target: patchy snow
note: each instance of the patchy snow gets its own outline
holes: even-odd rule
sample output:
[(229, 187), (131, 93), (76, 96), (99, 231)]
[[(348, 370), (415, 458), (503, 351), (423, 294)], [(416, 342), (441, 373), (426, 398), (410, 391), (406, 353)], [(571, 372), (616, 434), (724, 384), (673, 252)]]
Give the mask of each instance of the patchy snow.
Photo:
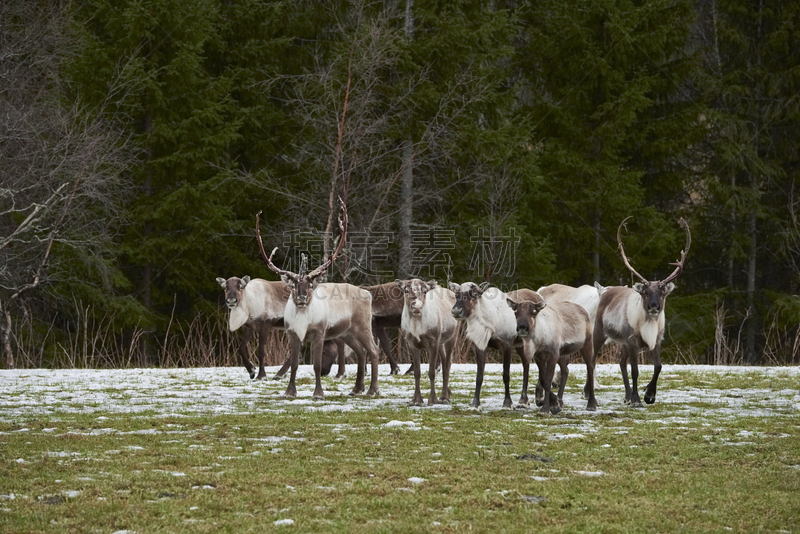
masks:
[[(281, 414), (290, 409), (345, 412), (371, 410), (406, 413), (413, 393), (413, 380), (407, 377), (389, 376), (389, 365), (379, 367), (380, 396), (373, 398), (348, 396), (354, 380), (324, 379), (325, 401), (312, 400), (313, 386), (299, 386), (296, 399), (283, 397), (287, 381), (251, 381), (242, 367), (212, 368), (92, 370), (74, 369), (54, 370), (42, 369), (0, 370), (0, 421), (12, 423), (24, 418), (57, 417), (62, 414), (97, 414), (100, 422), (115, 414), (155, 413), (161, 417), (178, 418), (193, 414), (219, 414), (255, 411)], [(767, 417), (800, 411), (800, 389), (772, 389), (771, 379), (779, 377), (800, 381), (800, 367), (755, 367), (666, 365), (659, 384), (657, 403), (669, 404), (674, 411), (671, 417), (660, 416), (664, 425), (673, 427), (693, 420), (698, 413), (712, 414), (719, 420), (737, 417)], [(585, 380), (585, 366), (571, 365), (571, 380), (564, 397), (564, 414), (579, 412), (583, 415), (623, 413), (632, 409), (621, 402), (624, 391), (617, 364), (598, 365), (596, 369), (601, 388), (596, 392), (599, 408), (594, 414), (585, 411), (586, 404), (576, 383)], [(473, 393), (476, 369), (474, 364), (453, 364), (450, 383), (455, 405), (438, 405), (437, 410), (467, 409)], [(503, 398), (502, 364), (487, 364), (481, 399), (483, 413), (502, 410)], [(721, 389), (696, 387), (706, 374), (709, 379), (744, 376), (753, 381), (754, 388)], [(123, 433), (108, 425), (84, 432), (62, 428), (60, 432), (88, 436)], [(521, 364), (511, 366), (512, 399), (518, 399), (522, 376)], [(384, 428), (422, 429), (419, 423), (390, 417)], [(144, 429), (130, 432), (137, 434), (186, 434), (187, 430), (177, 427), (169, 430)], [(652, 365), (640, 365), (640, 387), (642, 391), (652, 372)], [(553, 439), (574, 438), (593, 430), (573, 428)], [(298, 380), (313, 379), (313, 367), (305, 365), (298, 368)], [(526, 411), (522, 421), (534, 422), (540, 417), (536, 409)], [(692, 386), (685, 386), (680, 373), (693, 373)], [(264, 437), (266, 443), (304, 438)], [(58, 433), (59, 427), (51, 425), (37, 432)], [(38, 431), (23, 427), (5, 433)], [(355, 377), (356, 365), (348, 365), (348, 374)], [(423, 407), (410, 412), (414, 414), (432, 407)], [(266, 373), (273, 374), (278, 367), (270, 367)], [(342, 425), (337, 431), (350, 430)]]
[(274, 522), (274, 525), (279, 526), (287, 526), (294, 525), (294, 520), (290, 519), (281, 519), (283, 520), (278, 520)]
[(414, 484), (420, 484), (426, 481), (426, 479), (418, 477), (412, 477), (407, 479), (410, 482)]

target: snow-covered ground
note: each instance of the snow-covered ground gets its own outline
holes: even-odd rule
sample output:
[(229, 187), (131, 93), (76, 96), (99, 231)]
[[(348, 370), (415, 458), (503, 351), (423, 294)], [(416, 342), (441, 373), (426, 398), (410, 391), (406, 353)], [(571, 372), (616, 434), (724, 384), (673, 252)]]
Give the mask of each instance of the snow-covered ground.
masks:
[[(323, 385), (326, 395), (325, 401), (313, 401), (313, 368), (301, 365), (298, 374), (298, 394), (296, 399), (282, 398), (287, 381), (251, 381), (244, 369), (238, 367), (173, 369), (75, 370), (0, 370), (0, 421), (13, 422), (23, 417), (50, 416), (72, 413), (121, 413), (154, 412), (166, 415), (204, 413), (247, 413), (253, 411), (284, 411), (288, 407), (312, 410), (399, 410), (407, 407), (413, 393), (413, 378), (389, 376), (389, 365), (380, 366), (380, 394), (378, 398), (348, 397), (355, 378), (355, 365), (349, 365), (347, 377), (342, 380), (325, 379)], [(800, 367), (736, 367), (667, 365), (663, 368), (656, 402), (672, 405), (671, 421), (702, 411), (706, 416), (710, 410), (719, 418), (748, 416), (759, 417), (800, 412)], [(602, 389), (597, 392), (599, 407), (597, 414), (631, 410), (622, 403), (624, 391), (618, 365), (598, 365), (597, 372)], [(473, 364), (453, 365), (451, 378), (454, 406), (466, 409), (473, 393), (476, 369)], [(487, 364), (482, 393), (482, 411), (501, 410), (503, 397), (502, 368), (501, 364)], [(564, 396), (565, 412), (587, 414), (578, 383), (586, 379), (583, 365), (572, 365), (570, 383)], [(744, 374), (753, 381), (753, 387), (726, 389), (696, 387), (705, 375), (712, 384), (720, 377)], [(522, 378), (521, 364), (512, 365), (511, 392), (513, 401), (518, 400)], [(640, 394), (652, 374), (652, 366), (640, 366)], [(693, 375), (692, 386), (683, 386), (681, 375), (689, 369)], [(427, 399), (427, 377), (423, 366), (422, 396)], [(449, 410), (452, 406), (439, 406), (418, 408)], [(783, 388), (771, 386), (771, 378), (783, 384)], [(278, 369), (268, 368), (268, 376), (272, 376)], [(440, 375), (437, 379), (437, 391), (442, 383)], [(787, 380), (796, 385), (786, 389)]]

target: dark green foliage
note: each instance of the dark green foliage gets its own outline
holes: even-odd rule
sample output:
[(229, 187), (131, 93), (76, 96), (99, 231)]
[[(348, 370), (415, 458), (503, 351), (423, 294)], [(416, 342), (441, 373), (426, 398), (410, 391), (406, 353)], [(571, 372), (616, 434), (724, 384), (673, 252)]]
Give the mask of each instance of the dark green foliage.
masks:
[(54, 98), (120, 125), (136, 147), (128, 151), (125, 178), (136, 188), (117, 195), (125, 209), (82, 202), (95, 224), (63, 231), (78, 240), (102, 232), (107, 247), (54, 246), (46, 294), (38, 305), (45, 325), (57, 314), (64, 332), (74, 331), (82, 312), (66, 313), (64, 307), (95, 307), (114, 317), (122, 336), (137, 328), (149, 331), (150, 351), (174, 321), (182, 325), (218, 310), (217, 276), (275, 277), (261, 262), (253, 235), (254, 214), (262, 209), (262, 232), (267, 250), (279, 245), (278, 263), (291, 270), (304, 251), (318, 264), (336, 234), (323, 235), (331, 219), (330, 200), (340, 194), (349, 204), (351, 241), (347, 254), (332, 269), (330, 278), (364, 284), (392, 280), (399, 269), (403, 163), (410, 147), (413, 166), (413, 272), (422, 277), (535, 288), (551, 282), (627, 284), (632, 281), (618, 254), (616, 231), (623, 218), (632, 217), (623, 233), (625, 249), (638, 272), (653, 280), (668, 276), (685, 240), (677, 218), (687, 218), (694, 238), (686, 269), (667, 305), (666, 361), (713, 361), (722, 346), (746, 345), (751, 363), (756, 350), (796, 357), (792, 336), (799, 316), (795, 294), (800, 286), (800, 201), (796, 190), (800, 109), (800, 7), (787, 2), (583, 0), (576, 2), (497, 2), (416, 0), (407, 18), (406, 1), (310, 2), (256, 1), (90, 0), (69, 5), (71, 50), (50, 86), (65, 86)]

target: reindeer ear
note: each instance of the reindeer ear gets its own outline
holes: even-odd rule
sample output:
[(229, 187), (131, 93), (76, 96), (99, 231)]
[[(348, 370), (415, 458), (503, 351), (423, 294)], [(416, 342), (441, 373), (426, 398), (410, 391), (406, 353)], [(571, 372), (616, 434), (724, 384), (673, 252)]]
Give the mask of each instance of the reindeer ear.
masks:
[(539, 302), (534, 302), (533, 305), (533, 311), (534, 315), (538, 315), (539, 312), (547, 306), (545, 305), (547, 305), (545, 301), (541, 301)]
[(602, 286), (599, 282), (595, 281), (594, 283), (594, 287), (595, 287), (599, 295), (601, 295), (606, 292), (608, 288), (606, 286)]
[(665, 297), (671, 293), (675, 288), (676, 287), (674, 283), (670, 282), (663, 287)]
[(428, 287), (430, 290), (434, 289), (438, 286), (438, 282), (435, 280), (429, 280), (427, 283)]
[(490, 282), (486, 281), (487, 282), (483, 282), (479, 287), (480, 291), (480, 293), (482, 293), (490, 286)]
[(244, 289), (245, 286), (249, 283), (251, 279), (250, 276), (247, 275), (241, 278), (239, 283), (240, 289)]
[(226, 286), (226, 281), (224, 278), (218, 277), (217, 276), (216, 281), (221, 287), (225, 288)]
[(638, 293), (643, 294), (645, 287), (643, 283), (637, 282), (632, 286), (633, 290), (637, 292)]
[(404, 290), (405, 286), (405, 281), (398, 279), (397, 280), (396, 278), (395, 283), (399, 288)]
[(515, 312), (516, 312), (518, 307), (518, 303), (509, 298), (507, 298), (506, 301), (509, 307)]
[(282, 274), (281, 276), (281, 280), (282, 280), (284, 284), (290, 288), (292, 288), (292, 279), (287, 276), (288, 275)]
[(460, 289), (460, 287), (459, 285), (452, 282), (448, 282), (448, 288), (455, 293), (456, 291), (457, 293)]

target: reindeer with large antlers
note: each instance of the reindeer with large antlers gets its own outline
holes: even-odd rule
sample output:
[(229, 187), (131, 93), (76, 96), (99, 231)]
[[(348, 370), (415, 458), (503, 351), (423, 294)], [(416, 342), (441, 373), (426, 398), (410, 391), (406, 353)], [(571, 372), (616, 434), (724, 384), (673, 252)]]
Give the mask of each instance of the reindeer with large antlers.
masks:
[(260, 211), (256, 216), (256, 235), (261, 256), (268, 267), (278, 274), (291, 291), (284, 313), (285, 328), (290, 339), (292, 355), (290, 380), (285, 393), (288, 398), (296, 396), (295, 380), (300, 350), (304, 342), (310, 341), (312, 358), (315, 373), (316, 385), (313, 396), (316, 400), (324, 398), (321, 382), (322, 347), (325, 339), (342, 339), (358, 356), (358, 369), (355, 387), (349, 395), (362, 394), (364, 389), (365, 354), (369, 355), (372, 367), (371, 383), (366, 395), (373, 396), (378, 394), (378, 363), (377, 348), (372, 336), (371, 294), (367, 290), (345, 283), (319, 283), (319, 278), (330, 268), (341, 252), (346, 242), (348, 219), (345, 204), (339, 199), (341, 210), (339, 219), (340, 237), (336, 248), (324, 263), (311, 272), (307, 272), (307, 258), (303, 255), (299, 272), (295, 273), (277, 268), (271, 261), (278, 247), (267, 257), (260, 234)]
[[(679, 222), (686, 232), (686, 243), (678, 263), (670, 263), (677, 268), (664, 280), (648, 281), (631, 266), (622, 246), (621, 232), (630, 216), (620, 223), (617, 234), (617, 238), (622, 260), (631, 273), (642, 281), (631, 287), (610, 287), (601, 295), (593, 335), (595, 357), (607, 339), (622, 346), (620, 365), (626, 391), (625, 402), (637, 407), (642, 406), (638, 390), (638, 352), (645, 350), (649, 351), (654, 365), (653, 377), (645, 390), (644, 400), (648, 404), (655, 403), (657, 382), (662, 366), (660, 358), (661, 344), (664, 335), (665, 321), (665, 300), (675, 287), (674, 281), (683, 271), (685, 260), (691, 244), (691, 234), (687, 223), (682, 217)], [(632, 385), (628, 383), (627, 362), (630, 362)]]

